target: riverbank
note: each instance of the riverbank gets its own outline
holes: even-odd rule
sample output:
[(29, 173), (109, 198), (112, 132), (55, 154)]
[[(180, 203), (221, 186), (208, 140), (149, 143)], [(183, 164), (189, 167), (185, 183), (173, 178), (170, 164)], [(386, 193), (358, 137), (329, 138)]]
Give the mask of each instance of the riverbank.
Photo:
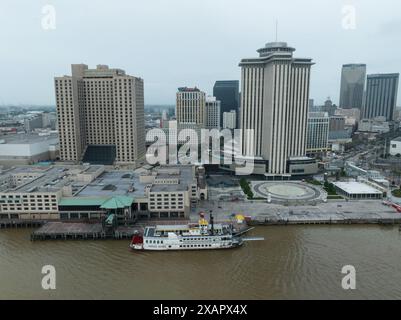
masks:
[[(251, 217), (247, 224), (251, 226), (260, 225), (280, 225), (333, 224), (367, 224), (392, 225), (401, 224), (401, 213), (392, 207), (384, 205), (381, 201), (352, 201), (330, 202), (312, 205), (296, 206), (288, 206), (257, 201), (238, 202), (202, 201), (198, 207), (193, 209), (189, 219), (173, 220), (142, 220), (131, 226), (119, 226), (110, 230), (105, 230), (100, 223), (50, 221), (24, 221), (20, 220), (10, 221), (0, 221), (0, 228), (14, 228), (33, 227), (37, 228), (31, 235), (31, 240), (83, 239), (87, 240), (108, 239), (129, 239), (137, 232), (142, 230), (145, 225), (166, 224), (185, 224), (198, 221), (200, 210), (208, 213), (212, 212), (215, 218), (215, 222), (229, 222), (236, 213)], [(236, 225), (238, 229), (243, 225)]]
[(216, 202), (208, 202), (204, 201), (197, 209), (192, 211), (191, 216), (194, 219), (199, 211), (204, 211), (208, 213), (212, 211), (216, 219), (227, 219), (234, 214), (241, 214), (251, 217), (254, 224), (269, 224), (273, 225), (292, 224), (401, 224), (401, 214), (393, 207), (384, 205), (381, 201), (373, 200), (367, 201), (336, 201), (312, 205), (296, 206), (287, 206), (276, 204), (267, 204), (264, 202)]

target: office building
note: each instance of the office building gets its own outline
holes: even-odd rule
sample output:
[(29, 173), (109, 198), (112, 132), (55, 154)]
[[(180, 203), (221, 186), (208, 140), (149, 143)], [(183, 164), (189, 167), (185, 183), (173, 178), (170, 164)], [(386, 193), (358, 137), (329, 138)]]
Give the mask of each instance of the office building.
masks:
[(362, 116), (363, 119), (371, 119), (380, 116), (384, 116), (388, 122), (389, 121), (393, 120), (393, 114), (396, 106), (398, 89), (399, 75), (398, 73), (393, 73), (391, 74), (375, 74), (367, 76), (367, 84), (365, 101)]
[(338, 116), (343, 116), (345, 119), (345, 126), (356, 126), (357, 124), (360, 120), (360, 116), (361, 110), (357, 108), (344, 109), (340, 108), (335, 111), (335, 115)]
[(221, 101), (221, 119), (220, 126), (224, 125), (223, 124), (223, 112), (229, 112), (234, 109), (238, 115), (240, 107), (239, 96), (239, 80), (223, 80), (221, 81), (216, 81), (213, 88), (213, 96), (215, 96), (217, 100)]
[(341, 78), (340, 99), (340, 107), (345, 109), (352, 108), (356, 108), (361, 109), (363, 104), (363, 96), (365, 84), (366, 72), (366, 64), (345, 64), (342, 68)]
[(223, 115), (223, 129), (236, 129), (236, 124), (237, 122), (236, 117), (237, 119), (236, 111), (234, 110), (229, 111), (231, 112), (224, 112)]
[(60, 143), (60, 159), (63, 161), (99, 163), (106, 164), (138, 164), (145, 155), (144, 102), (143, 79), (128, 75), (122, 69), (111, 69), (105, 65), (98, 65), (96, 69), (90, 69), (84, 64), (73, 64), (71, 76), (55, 77), (55, 87)]
[(381, 134), (385, 133), (390, 132), (392, 127), (389, 121), (386, 121), (386, 117), (382, 116), (380, 116), (370, 119), (363, 119), (359, 121), (358, 127), (358, 131), (360, 132), (377, 133)]
[(389, 153), (393, 156), (397, 156), (401, 155), (401, 137), (397, 137), (397, 138), (391, 140), (390, 145)]
[(179, 126), (184, 125), (194, 125), (201, 128), (205, 128), (206, 124), (206, 94), (197, 88), (180, 87), (176, 95), (176, 119)]
[(312, 154), (326, 152), (328, 149), (329, 125), (329, 118), (328, 113), (320, 112), (310, 112), (308, 116), (307, 144), (306, 150), (308, 154)]
[(43, 123), (42, 116), (41, 114), (31, 114), (29, 117), (29, 118), (24, 119), (24, 127), (26, 132), (29, 133), (30, 133), (38, 129), (43, 127)]
[[(241, 127), (243, 131), (243, 145), (242, 152), (244, 156), (255, 156), (256, 161), (265, 174), (271, 177), (277, 176), (297, 174), (301, 175), (313, 170), (307, 169), (301, 165), (312, 166), (316, 165), (315, 161), (306, 157), (307, 133), (307, 124), (309, 99), (310, 70), (313, 63), (311, 58), (297, 58), (293, 57), (294, 48), (289, 47), (285, 42), (273, 42), (258, 50), (259, 57), (242, 59), (240, 63), (241, 71)], [(248, 135), (246, 129), (254, 129), (254, 135)], [(292, 163), (297, 165), (291, 169)]]
[(330, 122), (329, 131), (331, 132), (336, 131), (340, 131), (345, 129), (345, 117), (340, 115), (333, 115), (335, 116), (330, 116)]
[(219, 129), (220, 127), (220, 118), (221, 114), (220, 112), (221, 106), (221, 102), (215, 99), (217, 98), (208, 96), (206, 99), (205, 108), (206, 106), (206, 126), (204, 126), (208, 129)]

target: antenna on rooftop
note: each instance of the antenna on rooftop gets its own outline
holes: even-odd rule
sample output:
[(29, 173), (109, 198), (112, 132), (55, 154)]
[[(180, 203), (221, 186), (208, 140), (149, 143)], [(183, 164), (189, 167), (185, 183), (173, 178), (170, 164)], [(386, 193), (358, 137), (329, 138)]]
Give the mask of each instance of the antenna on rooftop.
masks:
[(278, 40), (278, 21), (276, 18), (276, 23), (275, 38), (275, 42), (279, 41)]

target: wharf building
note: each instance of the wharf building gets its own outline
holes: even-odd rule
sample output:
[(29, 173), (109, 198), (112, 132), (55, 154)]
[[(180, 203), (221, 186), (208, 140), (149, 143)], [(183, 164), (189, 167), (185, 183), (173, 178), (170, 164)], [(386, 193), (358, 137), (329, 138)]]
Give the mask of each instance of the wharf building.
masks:
[(204, 174), (193, 166), (169, 166), (143, 169), (139, 171), (117, 170), (107, 171), (103, 165), (76, 165), (72, 166), (55, 166), (45, 167), (41, 166), (17, 167), (4, 170), (0, 172), (0, 219), (53, 220), (73, 220), (80, 221), (101, 220), (111, 213), (116, 214), (119, 223), (133, 223), (139, 218), (188, 218), (191, 208), (196, 206), (199, 199), (207, 199), (207, 188), (204, 182)]
[(73, 64), (71, 76), (55, 77), (55, 90), (59, 132), (60, 138), (60, 161), (79, 163), (81, 161), (96, 164), (122, 164), (139, 165), (145, 154), (144, 101), (143, 79), (128, 75), (122, 69), (111, 69), (105, 65), (98, 65), (96, 69), (90, 69), (84, 64)]

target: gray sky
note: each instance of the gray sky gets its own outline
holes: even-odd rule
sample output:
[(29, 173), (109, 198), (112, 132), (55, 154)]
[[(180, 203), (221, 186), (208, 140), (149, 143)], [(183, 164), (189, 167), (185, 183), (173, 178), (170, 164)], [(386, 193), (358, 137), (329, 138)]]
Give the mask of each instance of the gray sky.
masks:
[[(85, 63), (92, 67), (99, 63), (124, 69), (129, 74), (145, 78), (145, 104), (174, 104), (176, 88), (180, 86), (197, 86), (211, 95), (215, 79), (240, 79), (239, 61), (243, 58), (257, 56), (256, 50), (275, 38), (275, 20), (279, 21), (278, 40), (287, 42), (297, 49), (295, 55), (299, 57), (311, 57), (314, 61), (311, 84), (311, 97), (321, 104), (329, 95), (337, 104), (339, 94), (341, 65), (345, 63), (367, 63), (368, 73), (401, 72), (401, 1), (397, 0), (274, 0), (120, 0), (79, 0), (0, 0), (0, 105), (8, 103), (25, 104), (54, 104), (53, 76), (70, 74), (70, 63)], [(42, 26), (42, 7), (49, 4), (56, 9), (56, 29), (44, 30)], [(356, 29), (343, 29), (343, 5), (353, 5), (356, 10)]]

